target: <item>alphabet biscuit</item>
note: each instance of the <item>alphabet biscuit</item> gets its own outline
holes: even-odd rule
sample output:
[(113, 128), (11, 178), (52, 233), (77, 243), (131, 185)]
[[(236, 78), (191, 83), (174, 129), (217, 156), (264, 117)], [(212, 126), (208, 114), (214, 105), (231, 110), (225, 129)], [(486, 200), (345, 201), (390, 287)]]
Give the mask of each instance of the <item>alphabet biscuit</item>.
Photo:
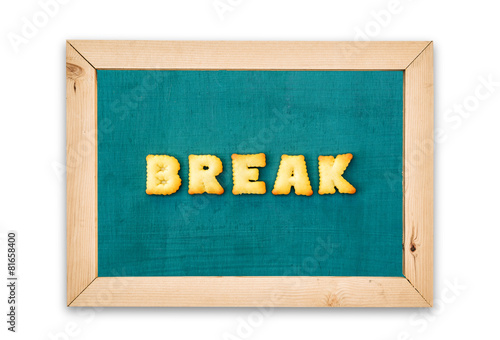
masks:
[(272, 193), (275, 195), (285, 195), (289, 194), (292, 186), (293, 186), (296, 194), (310, 196), (313, 194), (312, 188), (309, 179), (305, 159), (303, 155), (294, 156), (282, 155), (280, 164)]
[(211, 155), (189, 155), (189, 185), (188, 194), (200, 194), (204, 193), (220, 195), (224, 193), (224, 190), (215, 177), (223, 171), (223, 166), (221, 161), (218, 157)]
[(339, 192), (342, 193), (354, 194), (356, 190), (349, 182), (342, 177), (345, 170), (353, 157), (352, 153), (337, 155), (337, 157), (329, 156), (318, 156), (319, 166), (318, 166), (320, 177), (320, 181), (318, 193), (321, 195), (326, 194), (335, 194), (335, 187), (337, 187)]
[(258, 181), (259, 171), (256, 167), (266, 167), (266, 158), (264, 153), (260, 153), (258, 154), (252, 154), (244, 155), (234, 154), (232, 155), (233, 177), (233, 189), (232, 191), (234, 195), (247, 194), (266, 194), (266, 187), (264, 182)]
[(173, 157), (165, 155), (149, 155), (146, 157), (147, 165), (147, 174), (146, 193), (149, 195), (169, 195), (175, 193), (179, 188), (181, 184), (181, 179), (177, 172), (180, 170), (180, 165), (177, 159)]

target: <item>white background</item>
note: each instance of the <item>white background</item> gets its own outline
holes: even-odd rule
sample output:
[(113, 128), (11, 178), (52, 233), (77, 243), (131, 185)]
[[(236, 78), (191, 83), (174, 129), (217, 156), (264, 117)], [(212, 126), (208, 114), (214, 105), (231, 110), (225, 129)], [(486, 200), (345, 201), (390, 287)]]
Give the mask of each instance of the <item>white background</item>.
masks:
[[(500, 47), (498, 36), (500, 29), (499, 11), (494, 1), (452, 1), (400, 0), (395, 12), (388, 0), (344, 1), (305, 1), (224, 0), (232, 9), (219, 16), (212, 0), (194, 1), (70, 1), (60, 4), (44, 24), (41, 3), (34, 0), (2, 1), (0, 7), (1, 38), (0, 195), (0, 263), (6, 263), (6, 230), (18, 230), (19, 272), (18, 334), (6, 332), (7, 293), (5, 264), (0, 267), (0, 338), (5, 339), (146, 339), (269, 339), (288, 338), (341, 339), (350, 338), (389, 339), (494, 338), (498, 336), (497, 308), (500, 304), (498, 261), (500, 171), (499, 167), (500, 125)], [(265, 315), (257, 309), (204, 308), (78, 309), (66, 307), (65, 236), (65, 178), (58, 165), (65, 163), (65, 39), (263, 40), (353, 40), (361, 38), (375, 40), (433, 40), (435, 51), (435, 124), (444, 137), (435, 140), (435, 309), (276, 309)], [(41, 26), (17, 47), (9, 41), (15, 36), (22, 37), (25, 20)], [(498, 83), (487, 92), (481, 83), (489, 78)], [(467, 108), (458, 113), (460, 105)]]

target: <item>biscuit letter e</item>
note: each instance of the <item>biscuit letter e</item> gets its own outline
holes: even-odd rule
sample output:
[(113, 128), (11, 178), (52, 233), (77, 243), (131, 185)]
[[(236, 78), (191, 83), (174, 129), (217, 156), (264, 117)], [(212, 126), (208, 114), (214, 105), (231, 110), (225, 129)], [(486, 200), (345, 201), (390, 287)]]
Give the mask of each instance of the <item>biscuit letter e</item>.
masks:
[(262, 181), (258, 181), (259, 173), (258, 167), (266, 167), (266, 158), (264, 153), (259, 154), (254, 154), (244, 155), (234, 154), (232, 155), (233, 175), (233, 189), (232, 191), (234, 195), (245, 194), (266, 194), (266, 184)]

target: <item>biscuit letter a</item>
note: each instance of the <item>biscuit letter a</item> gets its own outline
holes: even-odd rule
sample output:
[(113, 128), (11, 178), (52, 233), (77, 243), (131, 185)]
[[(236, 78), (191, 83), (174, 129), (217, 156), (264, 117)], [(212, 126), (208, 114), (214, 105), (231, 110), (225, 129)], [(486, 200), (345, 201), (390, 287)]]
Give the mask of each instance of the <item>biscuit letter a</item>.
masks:
[(349, 153), (347, 154), (337, 155), (337, 157), (329, 156), (318, 156), (320, 181), (318, 193), (322, 195), (325, 194), (335, 194), (335, 187), (337, 187), (339, 192), (342, 193), (354, 194), (356, 190), (349, 182), (342, 177), (345, 170), (353, 157), (353, 155)]
[(312, 188), (309, 179), (305, 159), (303, 155), (294, 156), (282, 155), (280, 164), (275, 183), (272, 193), (275, 195), (285, 195), (289, 194), (292, 186), (294, 186), (295, 192), (298, 195), (304, 195), (309, 196), (313, 194)]
[(224, 190), (215, 177), (223, 171), (222, 161), (217, 157), (212, 155), (189, 155), (189, 187), (188, 194), (200, 194), (205, 193), (221, 195), (224, 191)]
[(147, 183), (146, 193), (149, 195), (169, 195), (175, 193), (179, 188), (181, 184), (181, 179), (178, 174), (180, 169), (180, 165), (177, 159), (173, 157), (165, 155), (149, 155), (146, 157), (147, 165)]

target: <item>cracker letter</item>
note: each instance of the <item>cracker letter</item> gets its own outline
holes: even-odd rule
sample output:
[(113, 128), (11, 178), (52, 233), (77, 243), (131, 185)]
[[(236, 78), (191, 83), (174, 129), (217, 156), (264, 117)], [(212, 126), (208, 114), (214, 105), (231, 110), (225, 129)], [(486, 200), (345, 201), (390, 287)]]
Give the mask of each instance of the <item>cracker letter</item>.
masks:
[(258, 154), (241, 155), (235, 154), (232, 155), (233, 174), (233, 189), (232, 191), (234, 195), (245, 194), (266, 194), (266, 187), (264, 181), (258, 181), (259, 171), (256, 167), (264, 167), (266, 163), (265, 153), (260, 153)]
[(165, 155), (149, 155), (146, 157), (147, 165), (147, 184), (146, 193), (149, 195), (169, 195), (177, 192), (181, 184), (181, 179), (177, 172), (180, 170), (180, 165), (177, 159), (173, 157)]
[(309, 179), (305, 159), (303, 155), (294, 156), (282, 155), (280, 164), (276, 179), (272, 193), (275, 195), (285, 195), (289, 194), (292, 186), (294, 186), (295, 192), (298, 195), (304, 195), (309, 196), (313, 194), (312, 188)]
[(320, 181), (318, 194), (322, 195), (325, 194), (335, 194), (335, 187), (337, 187), (339, 192), (342, 193), (354, 194), (356, 190), (351, 184), (342, 177), (345, 170), (353, 157), (350, 153), (347, 154), (337, 155), (337, 157), (329, 156), (318, 156), (319, 166)]
[(221, 195), (224, 191), (224, 190), (215, 177), (223, 171), (223, 166), (221, 161), (218, 157), (211, 155), (189, 155), (189, 185), (188, 194), (200, 194), (205, 193)]

